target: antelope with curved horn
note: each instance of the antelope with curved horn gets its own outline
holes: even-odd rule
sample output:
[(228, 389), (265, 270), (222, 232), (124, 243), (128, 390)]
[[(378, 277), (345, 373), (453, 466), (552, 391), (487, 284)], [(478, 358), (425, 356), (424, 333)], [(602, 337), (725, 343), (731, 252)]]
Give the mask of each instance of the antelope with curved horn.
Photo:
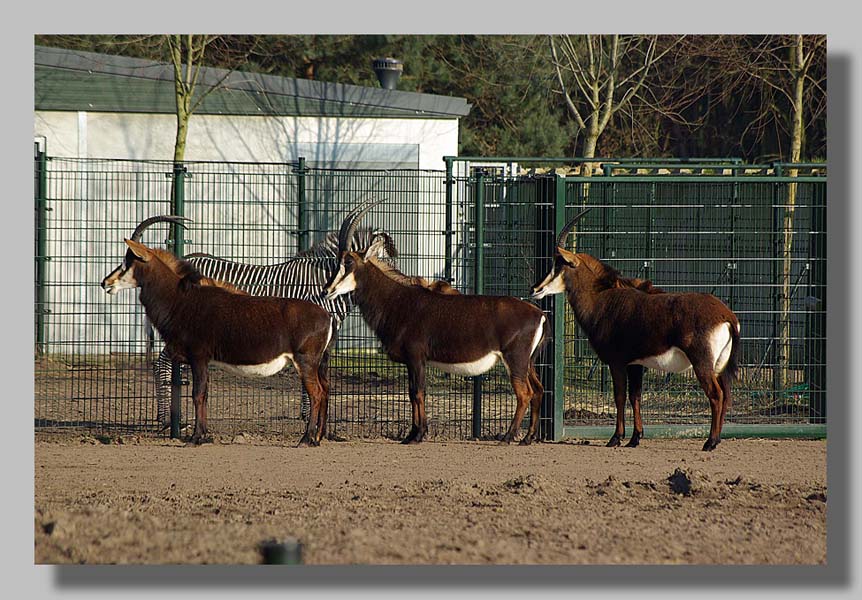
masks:
[(423, 440), (428, 430), (425, 402), (425, 370), (427, 364), (458, 375), (478, 375), (488, 371), (501, 359), (507, 368), (517, 399), (517, 406), (511, 424), (503, 438), (503, 442), (511, 442), (516, 436), (528, 404), (532, 407), (529, 430), (521, 443), (528, 444), (538, 437), (538, 422), (543, 390), (533, 363), (535, 353), (549, 334), (548, 321), (540, 309), (532, 304), (510, 297), (444, 294), (394, 279), (386, 274), (374, 257), (374, 242), (368, 248), (356, 249), (351, 244), (353, 230), (368, 211), (381, 201), (373, 201), (357, 206), (345, 217), (339, 232), (339, 266), (326, 287), (327, 296), (332, 298), (351, 292), (366, 322), (376, 334), (390, 359), (407, 366), (412, 414), (411, 430), (402, 443), (417, 443)]
[[(237, 374), (249, 376), (269, 376), (281, 371), (290, 361), (297, 370), (311, 402), (310, 419), (299, 445), (318, 445), (325, 427), (329, 389), (327, 370), (330, 344), (334, 327), (332, 318), (323, 308), (303, 300), (256, 296), (232, 292), (216, 285), (202, 285), (200, 274), (191, 263), (177, 259), (164, 250), (152, 249), (135, 240), (126, 239), (127, 251), (122, 263), (102, 280), (101, 286), (110, 295), (124, 289), (141, 287), (140, 300), (148, 317), (164, 339), (171, 355), (191, 365), (193, 380), (192, 392), (195, 411), (195, 427), (190, 442), (202, 443), (207, 435), (208, 366), (212, 361)], [(155, 217), (159, 220), (177, 222), (177, 217)]]
[(711, 423), (709, 435), (703, 447), (706, 452), (718, 446), (726, 412), (731, 403), (731, 381), (737, 372), (740, 347), (740, 326), (736, 315), (714, 295), (702, 293), (664, 293), (647, 281), (624, 278), (612, 267), (589, 255), (570, 252), (564, 248), (566, 237), (577, 222), (589, 209), (585, 209), (569, 222), (558, 236), (552, 271), (532, 288), (532, 297), (537, 299), (553, 294), (565, 292), (579, 324), (599, 358), (608, 365), (612, 376), (616, 415), (615, 431), (607, 446), (619, 446), (625, 434), (626, 386), (633, 411), (634, 432), (627, 446), (636, 447), (644, 434), (640, 409), (644, 367), (669, 372), (684, 372), (692, 368), (711, 405)]
[[(147, 228), (157, 223), (165, 222), (179, 224), (182, 228), (187, 227), (183, 221), (192, 222), (190, 218), (173, 215), (162, 215), (148, 218), (138, 224), (129, 239), (135, 242), (140, 242), (142, 235)], [(103, 279), (102, 286), (111, 295), (116, 294), (123, 289), (129, 289), (129, 286), (123, 285), (119, 280), (123, 270), (123, 263), (116, 268)], [(201, 276), (199, 281), (200, 285), (208, 285), (220, 287), (234, 293), (247, 294), (229, 282)], [(157, 253), (162, 261), (177, 272), (181, 261), (169, 252), (155, 249), (150, 249)]]
[[(183, 256), (202, 274), (201, 285), (215, 285), (232, 291), (259, 296), (275, 296), (307, 300), (323, 307), (335, 320), (334, 339), (343, 321), (352, 307), (352, 298), (348, 295), (331, 300), (326, 299), (322, 288), (337, 265), (337, 232), (331, 232), (311, 247), (280, 263), (264, 265), (236, 262), (219, 258), (207, 253), (194, 253)], [(164, 347), (152, 365), (156, 386), (157, 418), (164, 428), (170, 425), (169, 417), (172, 361), (168, 348)], [(381, 240), (378, 257), (385, 264), (391, 264), (398, 255), (394, 241), (388, 233), (379, 229), (361, 228), (354, 232), (354, 243), (369, 244), (377, 238)], [(140, 224), (133, 235), (134, 241), (138, 241), (146, 228), (158, 222), (175, 222), (185, 227), (181, 221), (192, 221), (184, 217), (169, 216), (150, 218)], [(444, 281), (430, 283), (423, 280), (415, 282), (445, 293), (458, 293)], [(307, 420), (309, 412), (309, 399), (303, 395), (300, 407), (301, 419)], [(149, 320), (144, 318), (150, 350), (154, 342), (154, 333)], [(172, 266), (173, 255), (165, 254), (165, 258)], [(183, 371), (187, 371), (189, 366), (182, 364)]]

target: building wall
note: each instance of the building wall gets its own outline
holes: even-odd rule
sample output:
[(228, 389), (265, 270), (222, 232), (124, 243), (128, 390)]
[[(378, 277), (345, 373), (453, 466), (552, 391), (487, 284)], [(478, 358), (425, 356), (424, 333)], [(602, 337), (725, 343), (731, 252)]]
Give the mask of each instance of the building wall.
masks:
[[(444, 169), (443, 155), (457, 155), (458, 119), (423, 119), (308, 117), (269, 117), (218, 115), (194, 115), (190, 122), (185, 160), (196, 161), (286, 162), (302, 156), (322, 166), (338, 166), (342, 168), (396, 165), (424, 169)], [(173, 115), (159, 114), (35, 111), (34, 135), (46, 137), (49, 155), (58, 157), (151, 159), (171, 160), (177, 122)]]
[[(144, 341), (143, 314), (131, 293), (121, 300), (107, 298), (97, 283), (123, 256), (122, 240), (139, 220), (168, 210), (170, 183), (161, 166), (132, 163), (127, 167), (63, 158), (171, 160), (176, 122), (171, 115), (36, 111), (33, 133), (46, 138), (50, 174), (47, 195), (49, 209), (47, 299), (54, 312), (45, 337), (52, 348), (73, 347), (80, 353), (110, 352), (115, 346), (103, 343), (108, 330), (116, 344), (139, 344)], [(312, 211), (308, 223), (312, 231), (310, 242), (337, 228), (351, 196), (379, 190), (403, 205), (384, 209), (388, 216), (367, 219), (369, 226), (382, 227), (394, 234), (402, 257), (398, 263), (406, 273), (438, 278), (443, 275), (445, 212), (442, 156), (457, 154), (458, 120), (260, 117), (196, 115), (191, 119), (186, 160), (191, 161), (282, 163), (304, 156), (310, 166), (363, 169), (406, 167), (437, 170), (418, 179), (390, 171), (360, 172), (354, 179), (322, 174), (308, 179)], [(186, 215), (194, 219), (185, 252), (202, 251), (245, 262), (271, 264), (285, 260), (296, 251), (294, 236), (275, 241), (265, 237), (295, 229), (295, 185), (281, 182), (286, 171), (275, 165), (261, 165), (263, 172), (250, 176), (240, 164), (225, 170), (201, 163), (191, 168), (186, 190)], [(358, 317), (344, 326), (344, 341), (371, 335)], [(161, 236), (145, 240), (160, 245), (166, 234), (160, 229)], [(91, 307), (87, 317), (80, 317), (81, 307)], [(207, 169), (218, 169), (218, 175), (206, 175)]]

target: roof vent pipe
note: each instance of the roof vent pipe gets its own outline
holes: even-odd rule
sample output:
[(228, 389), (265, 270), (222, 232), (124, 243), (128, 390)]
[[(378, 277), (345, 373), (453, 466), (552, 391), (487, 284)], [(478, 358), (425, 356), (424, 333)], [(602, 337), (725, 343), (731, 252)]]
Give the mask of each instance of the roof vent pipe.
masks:
[(403, 71), (403, 63), (396, 59), (388, 57), (384, 58), (378, 58), (373, 61), (373, 68), (378, 78), (380, 84), (383, 89), (395, 90), (398, 82)]

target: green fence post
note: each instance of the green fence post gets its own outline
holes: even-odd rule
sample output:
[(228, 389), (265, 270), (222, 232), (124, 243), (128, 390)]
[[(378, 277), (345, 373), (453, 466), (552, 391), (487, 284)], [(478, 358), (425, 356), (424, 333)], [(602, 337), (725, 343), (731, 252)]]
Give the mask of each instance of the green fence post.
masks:
[[(554, 294), (553, 299), (553, 411), (552, 416), (550, 431), (553, 442), (562, 440), (565, 405), (565, 389), (564, 385), (565, 365), (565, 309), (567, 302), (567, 294)], [(554, 240), (566, 223), (566, 179), (562, 176), (556, 173), (555, 178), (554, 216)]]
[[(172, 360), (171, 377), (170, 433), (172, 439), (180, 438), (181, 405), (182, 395), (182, 380), (180, 364), (177, 360)], [(187, 168), (181, 163), (173, 163), (173, 183), (172, 214), (179, 216), (184, 216), (184, 184)], [(184, 254), (184, 232), (182, 226), (177, 223), (171, 224), (172, 232), (170, 241), (174, 255), (181, 258)]]
[(809, 234), (809, 259), (811, 266), (809, 274), (809, 308), (808, 313), (810, 352), (807, 358), (810, 370), (809, 385), (809, 423), (825, 424), (827, 416), (826, 349), (826, 331), (825, 327), (827, 292), (826, 281), (826, 201), (827, 187), (825, 182), (811, 183), (812, 190), (810, 230), (814, 235)]
[(297, 240), (297, 253), (309, 249), (308, 238), (308, 217), (306, 191), (306, 159), (299, 156), (296, 170), (297, 178), (297, 191), (298, 195), (297, 202), (297, 227), (298, 231)]
[[(483, 171), (479, 169), (476, 176), (475, 211), (475, 228), (474, 279), (474, 294), (484, 294), (484, 195), (485, 175)], [(472, 437), (477, 438), (481, 437), (481, 430), (482, 420), (481, 416), (482, 398), (482, 383), (484, 378), (481, 374), (473, 377), (473, 401), (472, 424)]]
[(453, 281), (452, 272), (452, 236), (453, 232), (452, 228), (453, 224), (453, 161), (453, 157), (444, 157), (446, 165), (445, 170), (445, 215), (444, 246), (444, 278), (450, 285)]
[(40, 149), (36, 142), (35, 151), (36, 184), (35, 203), (36, 217), (35, 221), (36, 237), (36, 254), (35, 258), (36, 280), (36, 312), (35, 316), (36, 326), (36, 352), (41, 355), (45, 352), (45, 316), (47, 312), (46, 305), (46, 262), (49, 260), (47, 256), (47, 197), (47, 155), (45, 151)]

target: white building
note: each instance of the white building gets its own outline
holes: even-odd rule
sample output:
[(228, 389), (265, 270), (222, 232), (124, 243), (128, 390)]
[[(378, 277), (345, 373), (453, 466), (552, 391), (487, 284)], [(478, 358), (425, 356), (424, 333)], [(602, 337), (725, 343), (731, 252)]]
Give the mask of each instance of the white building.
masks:
[[(292, 256), (299, 247), (298, 183), (290, 164), (303, 157), (309, 169), (365, 169), (360, 178), (309, 178), (305, 240), (312, 244), (338, 225), (348, 205), (366, 192), (384, 192), (392, 198), (386, 209), (369, 216), (369, 224), (394, 232), (405, 272), (434, 277), (443, 275), (445, 198), (442, 184), (443, 157), (458, 153), (459, 120), (472, 108), (465, 99), (215, 69), (201, 69), (199, 89), (212, 88), (190, 119), (185, 161), (190, 164), (200, 161), (262, 164), (250, 170), (243, 165), (196, 164), (186, 187), (186, 216), (194, 218), (184, 252), (206, 252), (239, 261), (270, 265)], [(45, 333), (48, 343), (75, 344), (79, 352), (105, 351), (101, 341), (109, 329), (113, 340), (141, 341), (141, 310), (130, 293), (125, 308), (117, 303), (109, 310), (98, 282), (124, 255), (122, 240), (142, 218), (169, 211), (170, 169), (176, 132), (173, 66), (140, 59), (36, 46), (34, 135), (50, 157), (44, 232), (46, 302), (51, 314)], [(165, 240), (163, 226), (143, 238), (149, 244)], [(395, 174), (396, 169), (435, 170), (420, 177)], [(163, 162), (122, 164), (114, 159)]]
[[(207, 96), (191, 118), (185, 160), (194, 161), (290, 162), (304, 156), (311, 167), (444, 169), (443, 156), (458, 154), (459, 119), (469, 113), (471, 105), (461, 98), (281, 77), (236, 71)], [(61, 157), (172, 160), (176, 126), (173, 66), (140, 59), (37, 46), (35, 52), (35, 136), (45, 138), (49, 155)], [(227, 71), (206, 68), (201, 71), (200, 87), (203, 91), (221, 81)]]

